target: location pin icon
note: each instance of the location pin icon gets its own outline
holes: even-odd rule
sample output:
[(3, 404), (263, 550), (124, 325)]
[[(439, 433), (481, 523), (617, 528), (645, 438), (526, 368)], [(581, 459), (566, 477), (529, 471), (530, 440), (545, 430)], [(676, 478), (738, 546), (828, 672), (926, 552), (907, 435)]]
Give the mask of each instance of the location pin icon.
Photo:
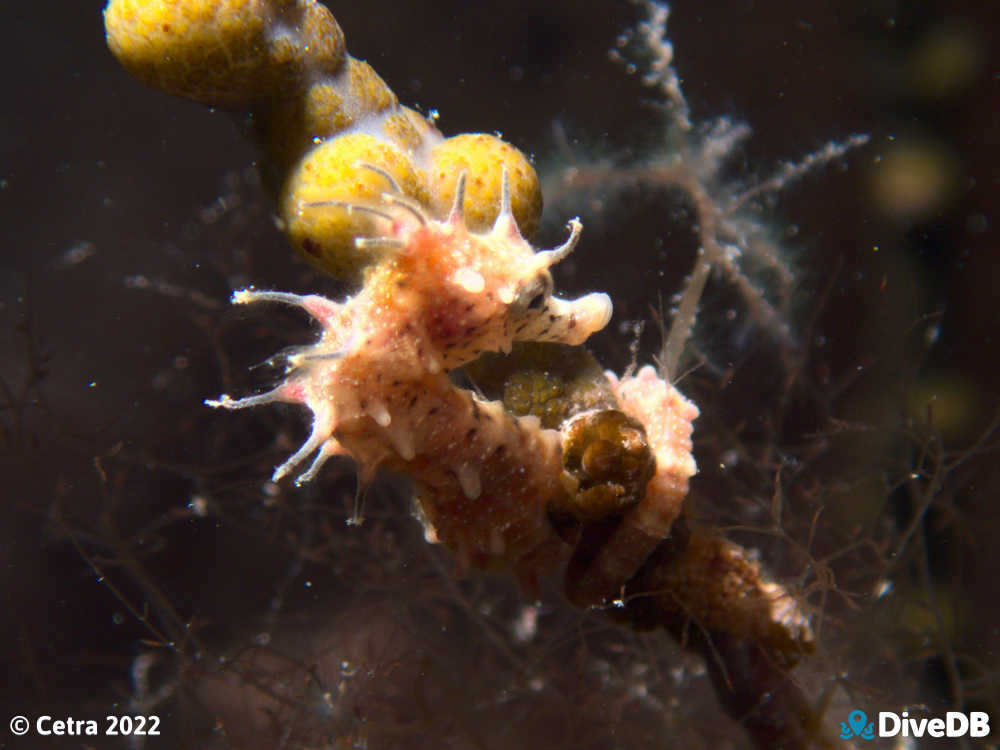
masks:
[(867, 722), (867, 716), (862, 710), (853, 710), (848, 717), (848, 722), (856, 737), (857, 736), (861, 736)]

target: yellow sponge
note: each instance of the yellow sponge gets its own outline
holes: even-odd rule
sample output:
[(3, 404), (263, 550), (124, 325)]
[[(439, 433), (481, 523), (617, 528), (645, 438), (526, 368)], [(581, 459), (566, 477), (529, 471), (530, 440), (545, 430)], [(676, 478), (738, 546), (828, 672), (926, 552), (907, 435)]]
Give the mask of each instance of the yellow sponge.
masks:
[(517, 149), (496, 136), (481, 133), (457, 135), (446, 139), (432, 149), (429, 176), (433, 213), (445, 214), (453, 202), (457, 177), (464, 171), (467, 175), (465, 210), (467, 224), (472, 231), (482, 231), (489, 228), (495, 219), (500, 205), (502, 174), (506, 167), (511, 191), (512, 209), (521, 233), (527, 237), (532, 236), (538, 227), (542, 208), (542, 196), (537, 174), (525, 156)]
[(402, 150), (391, 142), (368, 134), (348, 133), (324, 142), (312, 150), (295, 169), (286, 184), (280, 203), (280, 214), (285, 220), (287, 233), (295, 249), (315, 266), (338, 278), (356, 280), (365, 267), (381, 257), (378, 251), (357, 249), (354, 238), (378, 236), (376, 221), (370, 214), (348, 210), (344, 205), (329, 205), (330, 200), (374, 206), (378, 204), (382, 193), (391, 192), (391, 183), (369, 165), (379, 168), (391, 175), (404, 194), (423, 206), (429, 201), (425, 179)]
[(332, 72), (341, 67), (347, 55), (343, 35), (332, 15), (321, 4), (305, 3), (297, 15), (301, 31), (294, 36), (277, 31), (281, 14), (270, 0), (111, 0), (104, 12), (108, 46), (129, 73), (150, 86), (214, 106), (233, 108), (246, 106), (293, 84), (307, 58), (309, 68), (322, 67)]
[(359, 164), (372, 164), (391, 173), (406, 195), (420, 204), (428, 214), (441, 219), (451, 207), (459, 174), (467, 173), (466, 222), (473, 231), (483, 231), (493, 223), (499, 209), (504, 168), (510, 181), (513, 212), (523, 236), (530, 237), (537, 228), (541, 212), (541, 191), (535, 171), (523, 153), (491, 134), (466, 134), (444, 139), (429, 121), (399, 103), (392, 91), (368, 64), (347, 54), (343, 33), (328, 9), (313, 0), (110, 0), (104, 12), (109, 47), (125, 68), (144, 83), (176, 95), (250, 115), (253, 134), (263, 151), (262, 166), (266, 182), (279, 196), (279, 212), (295, 249), (314, 266), (339, 278), (358, 281), (365, 268), (381, 256), (355, 247), (355, 237), (376, 235), (380, 229), (370, 216), (348, 215), (341, 207), (312, 205), (333, 200), (372, 205), (391, 187), (384, 176)]

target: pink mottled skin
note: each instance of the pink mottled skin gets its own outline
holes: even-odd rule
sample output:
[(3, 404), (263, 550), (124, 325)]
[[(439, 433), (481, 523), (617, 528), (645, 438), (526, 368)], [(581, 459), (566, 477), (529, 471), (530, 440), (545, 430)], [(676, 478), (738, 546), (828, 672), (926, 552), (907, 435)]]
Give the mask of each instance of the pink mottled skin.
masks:
[[(322, 332), (317, 343), (289, 355), (286, 381), (270, 393), (234, 400), (225, 395), (210, 405), (237, 409), (277, 400), (305, 405), (313, 412), (313, 431), (299, 450), (274, 472), (276, 481), (313, 455), (312, 465), (296, 481), (309, 481), (331, 455), (348, 455), (357, 462), (362, 484), (382, 465), (410, 476), (427, 536), (451, 548), (463, 570), (506, 564), (515, 571), (529, 593), (537, 592), (537, 576), (552, 572), (568, 551), (549, 518), (549, 507), (561, 506), (572, 486), (562, 466), (562, 434), (542, 427), (537, 418), (512, 416), (497, 402), (485, 401), (452, 383), (447, 373), (489, 351), (509, 352), (515, 341), (547, 341), (578, 345), (606, 325), (612, 312), (608, 295), (592, 294), (570, 302), (553, 296), (549, 268), (570, 253), (579, 237), (580, 223), (572, 220), (570, 238), (559, 249), (537, 252), (521, 237), (511, 214), (507, 189), (494, 227), (486, 234), (468, 233), (461, 212), (464, 181), (460, 180), (454, 209), (445, 221), (432, 220), (403, 198), (390, 194), (376, 207), (329, 204), (339, 210), (367, 210), (386, 224), (378, 238), (358, 241), (386, 247), (386, 258), (368, 272), (363, 289), (340, 304), (322, 297), (247, 290), (235, 293), (234, 302), (276, 301), (303, 307), (319, 322)], [(660, 541), (669, 536), (696, 468), (691, 455), (691, 429), (698, 410), (648, 366), (619, 380), (607, 374), (622, 410), (643, 424), (657, 467), (637, 505), (628, 510), (601, 549), (566, 587), (570, 599), (583, 606), (601, 605), (615, 597)]]
[[(469, 233), (457, 208), (445, 221), (434, 221), (401, 199), (390, 196), (376, 210), (388, 226), (379, 241), (387, 246), (387, 258), (368, 272), (363, 289), (340, 304), (321, 297), (246, 290), (234, 294), (234, 302), (276, 301), (303, 307), (319, 321), (322, 331), (318, 342), (289, 356), (286, 382), (270, 393), (234, 400), (225, 395), (210, 405), (239, 409), (275, 400), (303, 404), (314, 412), (312, 433), (302, 447), (274, 473), (276, 481), (314, 454), (312, 465), (297, 481), (309, 481), (330, 455), (349, 455), (357, 461), (363, 481), (384, 465), (410, 476), (427, 533), (454, 550), (462, 567), (485, 567), (499, 560), (510, 564), (529, 588), (560, 544), (548, 521), (546, 506), (563, 491), (559, 433), (541, 428), (536, 418), (510, 416), (499, 403), (485, 402), (452, 384), (446, 372), (477, 358), (483, 351), (509, 351), (514, 341), (555, 341), (578, 345), (610, 320), (611, 302), (605, 294), (592, 294), (571, 302), (555, 298), (549, 267), (571, 252), (581, 229), (575, 220), (567, 244), (552, 251), (536, 252), (518, 233), (506, 196), (492, 231), (481, 235)], [(460, 188), (455, 206), (463, 202)]]

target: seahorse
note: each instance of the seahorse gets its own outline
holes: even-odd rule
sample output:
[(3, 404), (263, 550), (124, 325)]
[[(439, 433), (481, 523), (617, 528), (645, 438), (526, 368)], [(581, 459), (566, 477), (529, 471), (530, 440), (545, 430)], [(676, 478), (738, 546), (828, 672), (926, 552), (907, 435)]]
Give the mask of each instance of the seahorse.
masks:
[(571, 252), (581, 229), (572, 223), (570, 238), (560, 248), (536, 253), (517, 231), (506, 190), (494, 228), (487, 234), (469, 233), (461, 211), (465, 179), (460, 177), (454, 206), (446, 221), (433, 220), (406, 199), (391, 192), (377, 209), (386, 227), (383, 239), (395, 243), (391, 258), (370, 271), (363, 289), (340, 304), (322, 297), (244, 290), (233, 296), (237, 303), (272, 301), (301, 306), (319, 322), (322, 332), (316, 344), (287, 356), (289, 377), (271, 393), (235, 400), (225, 397), (209, 403), (228, 408), (241, 408), (277, 400), (303, 404), (313, 411), (313, 429), (305, 444), (274, 473), (277, 481), (313, 453), (313, 464), (297, 481), (309, 481), (331, 455), (351, 455), (358, 463), (362, 476), (371, 476), (377, 466), (388, 466), (409, 475), (414, 484), (417, 503), (429, 534), (456, 552), (462, 568), (491, 566), (499, 557), (511, 565), (530, 589), (544, 559), (561, 546), (547, 517), (547, 508), (564, 493), (559, 434), (541, 427), (536, 417), (508, 415), (498, 402), (485, 401), (451, 383), (448, 373), (487, 351), (509, 351), (515, 341), (555, 341), (575, 345), (606, 325), (611, 315), (611, 299), (599, 292), (571, 302), (553, 296), (549, 267)]

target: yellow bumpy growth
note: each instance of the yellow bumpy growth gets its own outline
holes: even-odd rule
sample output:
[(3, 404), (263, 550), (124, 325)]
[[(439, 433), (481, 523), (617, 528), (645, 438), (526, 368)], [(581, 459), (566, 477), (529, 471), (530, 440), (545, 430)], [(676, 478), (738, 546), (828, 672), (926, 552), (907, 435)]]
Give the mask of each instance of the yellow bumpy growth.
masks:
[(253, 133), (263, 151), (264, 177), (278, 195), (278, 210), (294, 248), (313, 265), (339, 278), (355, 280), (381, 256), (373, 246), (358, 247), (355, 238), (375, 235), (371, 216), (347, 209), (347, 204), (373, 205), (395, 182), (403, 194), (420, 204), (430, 215), (443, 218), (453, 202), (458, 174), (467, 172), (465, 219), (471, 231), (486, 231), (496, 218), (501, 196), (501, 177), (505, 168), (509, 176), (513, 213), (523, 234), (531, 236), (541, 215), (541, 193), (536, 173), (522, 152), (491, 134), (465, 134), (446, 139), (422, 115), (403, 105), (369, 65), (348, 55), (342, 31), (329, 10), (314, 0), (110, 0), (104, 12), (109, 47), (126, 69), (144, 83), (167, 92), (251, 117)]

